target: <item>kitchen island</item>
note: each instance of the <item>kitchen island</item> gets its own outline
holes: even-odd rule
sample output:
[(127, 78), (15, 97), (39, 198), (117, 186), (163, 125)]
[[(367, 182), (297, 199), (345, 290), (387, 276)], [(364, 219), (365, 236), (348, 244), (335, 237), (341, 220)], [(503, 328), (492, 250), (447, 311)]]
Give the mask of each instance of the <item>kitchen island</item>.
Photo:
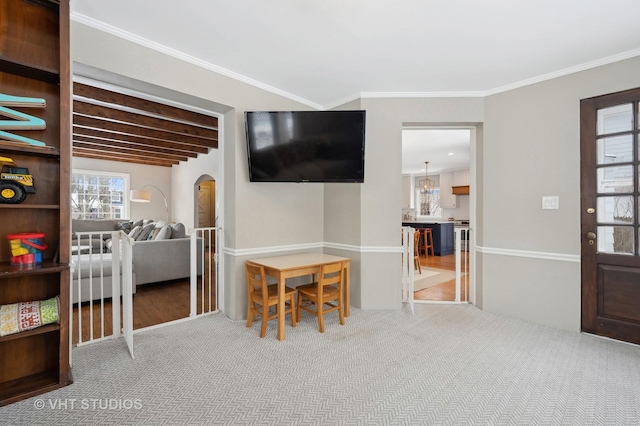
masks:
[(413, 221), (403, 221), (401, 226), (411, 227), (416, 229), (431, 228), (433, 237), (434, 253), (437, 256), (449, 255), (454, 253), (454, 223), (446, 221), (439, 222)]

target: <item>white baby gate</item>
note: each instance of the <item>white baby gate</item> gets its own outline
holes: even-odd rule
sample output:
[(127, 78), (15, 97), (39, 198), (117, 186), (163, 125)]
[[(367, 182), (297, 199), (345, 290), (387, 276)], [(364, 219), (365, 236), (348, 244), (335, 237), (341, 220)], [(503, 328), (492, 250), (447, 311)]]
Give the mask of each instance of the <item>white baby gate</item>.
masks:
[[(402, 234), (403, 249), (402, 262), (402, 301), (409, 304), (410, 308), (413, 314), (415, 303), (454, 303), (456, 304), (469, 302), (469, 239), (469, 228), (454, 228), (455, 279), (455, 297), (453, 301), (445, 301), (415, 300), (414, 295), (415, 288), (414, 255), (414, 236), (415, 229), (411, 227), (402, 227)], [(463, 295), (462, 291), (463, 287), (465, 290)]]
[[(120, 230), (112, 232), (77, 232), (77, 246), (72, 247), (70, 312), (71, 324), (71, 338), (75, 345), (80, 346), (112, 338), (124, 337), (131, 355), (133, 358), (133, 276), (132, 247), (137, 243)], [(218, 312), (220, 296), (218, 257), (216, 250), (219, 245), (217, 239), (219, 228), (211, 227), (190, 230), (190, 308), (189, 319)], [(104, 249), (105, 237), (111, 237), (111, 253)], [(112, 333), (108, 334), (107, 326), (110, 320)], [(122, 321), (121, 319), (121, 303), (114, 303), (122, 298)], [(83, 300), (88, 302), (84, 310), (82, 304)], [(83, 333), (83, 327), (88, 329), (88, 333)], [(111, 304), (104, 301), (111, 298)], [(197, 303), (199, 290), (200, 304)], [(156, 325), (144, 329), (156, 328)], [(177, 322), (173, 321), (159, 326)]]

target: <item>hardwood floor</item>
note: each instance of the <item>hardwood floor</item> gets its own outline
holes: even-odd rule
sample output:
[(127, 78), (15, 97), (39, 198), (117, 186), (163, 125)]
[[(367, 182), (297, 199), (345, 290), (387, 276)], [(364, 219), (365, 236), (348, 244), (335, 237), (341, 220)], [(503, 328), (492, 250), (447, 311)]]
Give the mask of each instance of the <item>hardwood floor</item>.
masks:
[[(447, 301), (455, 301), (455, 279), (454, 279), (438, 285), (414, 292), (414, 300)], [(455, 254), (444, 256), (430, 256), (426, 257), (423, 255), (420, 256), (420, 265), (424, 267), (430, 267), (455, 271)], [(465, 273), (462, 277), (461, 300), (468, 300), (468, 282), (465, 286)]]
[[(143, 285), (137, 287), (133, 300), (133, 326), (134, 330), (143, 328), (188, 317), (190, 309), (190, 302), (189, 279)], [(103, 308), (100, 302), (83, 303), (81, 308), (82, 318), (82, 341), (88, 341), (91, 337), (90, 332), (91, 327), (90, 322), (91, 315), (93, 315), (93, 339), (112, 335), (112, 299), (106, 299)], [(72, 340), (73, 344), (77, 344), (79, 340), (78, 329), (79, 325), (78, 316), (78, 307), (74, 304), (73, 311), (73, 319)], [(197, 293), (197, 314), (203, 313), (202, 292), (201, 281), (199, 283)], [(209, 306), (208, 284), (205, 288), (204, 307), (204, 312), (210, 311)], [(212, 300), (212, 310), (215, 310), (215, 294), (212, 288), (211, 296)]]

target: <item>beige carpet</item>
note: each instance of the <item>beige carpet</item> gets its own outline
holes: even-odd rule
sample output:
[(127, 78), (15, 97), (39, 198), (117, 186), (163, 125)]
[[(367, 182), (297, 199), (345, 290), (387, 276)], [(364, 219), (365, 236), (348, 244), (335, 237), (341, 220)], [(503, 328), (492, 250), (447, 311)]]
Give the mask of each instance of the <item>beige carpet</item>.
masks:
[(441, 269), (435, 268), (427, 268), (423, 266), (422, 269), (422, 274), (415, 273), (414, 278), (414, 291), (418, 291), (455, 279), (455, 271)]
[(249, 425), (253, 426), (320, 425), (475, 425), (483, 426), (560, 425), (640, 425), (640, 346), (596, 338), (585, 333), (559, 330), (480, 310), (472, 305), (415, 305), (415, 316), (407, 308), (392, 310), (360, 310), (353, 306), (344, 326), (339, 325), (337, 312), (325, 315), (325, 333), (318, 333), (315, 318), (303, 310), (301, 322), (293, 329), (287, 321), (285, 341), (276, 340), (277, 321), (269, 321), (266, 338), (259, 338), (259, 322), (246, 329), (244, 321), (231, 321), (222, 313), (134, 334), (135, 360), (129, 356), (123, 339), (113, 339), (73, 349), (73, 385), (0, 408), (0, 425), (97, 425)]

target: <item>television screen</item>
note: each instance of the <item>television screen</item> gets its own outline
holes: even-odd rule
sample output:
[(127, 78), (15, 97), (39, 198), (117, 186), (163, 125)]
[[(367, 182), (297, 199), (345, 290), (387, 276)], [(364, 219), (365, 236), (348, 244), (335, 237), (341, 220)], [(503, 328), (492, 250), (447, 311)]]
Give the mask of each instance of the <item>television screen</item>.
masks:
[(255, 182), (364, 182), (365, 111), (279, 111), (277, 112), (245, 112), (245, 121), (250, 181)]

